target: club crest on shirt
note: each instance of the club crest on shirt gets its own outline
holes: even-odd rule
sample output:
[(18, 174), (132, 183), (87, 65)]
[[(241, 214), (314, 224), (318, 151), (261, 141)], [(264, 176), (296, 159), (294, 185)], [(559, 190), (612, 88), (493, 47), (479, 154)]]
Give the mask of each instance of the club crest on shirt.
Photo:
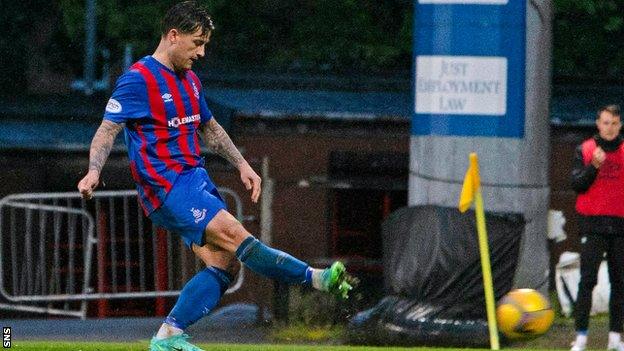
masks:
[(167, 93), (166, 93), (161, 96), (163, 100), (164, 103), (173, 101), (173, 98), (171, 94)]
[(116, 100), (112, 98), (110, 98), (106, 106), (106, 112), (113, 113), (118, 113), (122, 111), (122, 105)]
[(200, 209), (191, 208), (190, 210), (194, 218), (195, 223), (198, 223), (206, 217), (206, 214), (207, 210), (205, 209), (200, 210)]

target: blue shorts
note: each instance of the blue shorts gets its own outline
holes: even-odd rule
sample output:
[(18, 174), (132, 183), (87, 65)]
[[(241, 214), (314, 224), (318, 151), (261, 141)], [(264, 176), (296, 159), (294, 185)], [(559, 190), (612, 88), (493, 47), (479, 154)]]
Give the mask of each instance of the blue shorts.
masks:
[(184, 172), (179, 175), (161, 207), (153, 211), (149, 217), (153, 223), (170, 231), (181, 235), (189, 249), (193, 243), (199, 246), (204, 246), (204, 232), (207, 225), (221, 209), (226, 209), (226, 205), (206, 171), (202, 166)]

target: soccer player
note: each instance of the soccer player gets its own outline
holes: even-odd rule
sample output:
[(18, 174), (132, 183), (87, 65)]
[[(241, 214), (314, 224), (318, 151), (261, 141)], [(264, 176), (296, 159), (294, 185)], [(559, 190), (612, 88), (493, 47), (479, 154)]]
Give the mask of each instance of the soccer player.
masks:
[(251, 201), (258, 202), (261, 189), (261, 179), (239, 152), (224, 129), (215, 120), (207, 106), (200, 81), (191, 69), (194, 62), (203, 57), (214, 26), (207, 11), (191, 0), (174, 5), (167, 13), (162, 22), (161, 40), (154, 53), (141, 59), (119, 78), (105, 111), (102, 123), (94, 135), (90, 149), (88, 174), (78, 183), (78, 189), (84, 198), (90, 199), (99, 182), (99, 177), (117, 134), (124, 129), (132, 177), (136, 183), (141, 205), (146, 215), (156, 224), (180, 235), (192, 251), (206, 264), (206, 268), (195, 275), (184, 287), (175, 305), (150, 343), (150, 350), (202, 350), (188, 342), (184, 330), (210, 312), (215, 306), (240, 269), (240, 262), (250, 269), (267, 277), (291, 283), (305, 284), (346, 298), (351, 287), (343, 264), (337, 261), (327, 269), (316, 269), (284, 252), (268, 247), (251, 235), (229, 212), (204, 167), (204, 161), (200, 154), (199, 136), (203, 137), (207, 147), (224, 157), (239, 170), (241, 181), (251, 193)]

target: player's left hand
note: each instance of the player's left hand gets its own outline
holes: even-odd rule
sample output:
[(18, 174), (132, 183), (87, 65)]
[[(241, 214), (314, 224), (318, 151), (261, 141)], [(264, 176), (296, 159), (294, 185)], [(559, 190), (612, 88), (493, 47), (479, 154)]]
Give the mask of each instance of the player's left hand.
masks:
[(257, 203), (260, 196), (261, 190), (261, 179), (259, 175), (255, 172), (247, 162), (244, 162), (239, 168), (240, 175), (242, 183), (244, 184), (247, 190), (251, 190), (251, 198), (252, 202)]

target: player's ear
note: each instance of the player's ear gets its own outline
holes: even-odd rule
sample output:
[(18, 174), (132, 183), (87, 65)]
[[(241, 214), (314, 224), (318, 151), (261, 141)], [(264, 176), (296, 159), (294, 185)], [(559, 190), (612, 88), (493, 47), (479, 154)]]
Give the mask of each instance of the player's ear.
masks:
[(171, 28), (167, 34), (167, 37), (168, 41), (172, 44), (176, 44), (179, 39), (180, 34), (178, 30), (174, 28)]

